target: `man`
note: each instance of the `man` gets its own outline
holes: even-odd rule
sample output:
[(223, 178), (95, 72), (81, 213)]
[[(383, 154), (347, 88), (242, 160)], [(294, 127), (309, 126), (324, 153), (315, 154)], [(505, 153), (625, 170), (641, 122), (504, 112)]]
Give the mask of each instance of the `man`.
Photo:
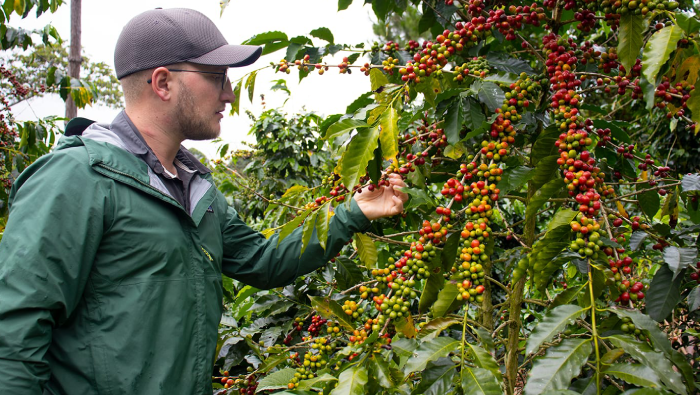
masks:
[(137, 16), (124, 27), (115, 50), (116, 71), (125, 91), (125, 110), (109, 125), (91, 125), (79, 136), (63, 137), (54, 152), (41, 158), (21, 174), (11, 191), (9, 220), (0, 246), (0, 394), (211, 394), (210, 374), (222, 306), (221, 273), (262, 289), (282, 286), (328, 262), (356, 232), (366, 230), (371, 219), (400, 213), (407, 196), (393, 189), (404, 183), (391, 177), (392, 186), (358, 195), (348, 208), (340, 204), (331, 220), (326, 250), (320, 247), (316, 236), (300, 258), (300, 230), (278, 243), (277, 235), (267, 239), (244, 224), (211, 182), (210, 172), (179, 144), (186, 139), (210, 139), (219, 135), (222, 113), (234, 97), (226, 68), (249, 65), (259, 57), (261, 48), (229, 45), (212, 22), (200, 13), (185, 9), (156, 9)]

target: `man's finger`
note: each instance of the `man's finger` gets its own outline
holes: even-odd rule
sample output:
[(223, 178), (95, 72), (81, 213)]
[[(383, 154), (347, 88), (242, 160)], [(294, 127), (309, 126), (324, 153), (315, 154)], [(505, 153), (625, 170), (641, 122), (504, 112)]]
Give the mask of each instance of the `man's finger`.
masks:
[(405, 203), (409, 198), (408, 194), (407, 194), (400, 189), (404, 187), (402, 187), (394, 185), (393, 188), (393, 189), (395, 193), (394, 197), (398, 197), (402, 202), (403, 203)]
[(395, 213), (395, 215), (400, 213), (403, 212), (403, 205), (404, 201), (396, 196), (392, 196), (392, 200), (393, 200), (395, 204), (393, 208), (394, 210), (398, 210)]

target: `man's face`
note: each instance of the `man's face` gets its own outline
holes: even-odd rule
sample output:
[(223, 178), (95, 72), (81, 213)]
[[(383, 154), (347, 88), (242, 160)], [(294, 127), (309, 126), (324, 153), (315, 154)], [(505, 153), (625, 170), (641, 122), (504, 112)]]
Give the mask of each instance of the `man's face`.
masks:
[[(179, 127), (179, 131), (185, 139), (194, 140), (209, 140), (218, 137), (220, 133), (220, 122), (226, 109), (226, 105), (235, 99), (230, 84), (227, 80), (222, 91), (222, 78), (227, 78), (219, 74), (212, 74), (180, 72), (178, 76), (178, 96), (175, 111), (176, 123)], [(227, 67), (220, 67), (196, 65), (185, 65), (182, 69), (222, 73), (227, 71)]]

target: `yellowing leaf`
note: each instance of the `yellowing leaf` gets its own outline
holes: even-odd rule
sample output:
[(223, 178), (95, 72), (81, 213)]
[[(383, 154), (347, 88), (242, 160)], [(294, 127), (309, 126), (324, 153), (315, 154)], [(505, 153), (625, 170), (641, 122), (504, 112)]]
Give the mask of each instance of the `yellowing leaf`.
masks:
[(383, 113), (379, 120), (380, 126), (381, 128), (379, 137), (381, 145), (382, 157), (386, 160), (391, 160), (395, 158), (398, 153), (398, 129), (397, 125), (398, 119), (398, 112), (391, 106), (388, 110)]
[(283, 196), (284, 197), (286, 197), (298, 194), (307, 191), (308, 189), (307, 187), (296, 185), (297, 186), (293, 186), (286, 190)]
[(695, 55), (686, 59), (677, 70), (675, 82), (679, 82), (685, 80), (689, 82), (690, 84), (694, 84), (698, 77), (698, 74), (700, 70), (700, 56)]
[(261, 232), (265, 237), (266, 238), (270, 238), (275, 232), (277, 228), (272, 228), (264, 230)]
[(370, 71), (371, 91), (375, 91), (381, 87), (390, 83), (384, 73), (378, 69), (372, 68)]
[(332, 216), (332, 212), (330, 212), (330, 201), (318, 209), (318, 214), (316, 226), (318, 241), (319, 239), (319, 243), (324, 250), (326, 249), (326, 242), (328, 237), (329, 223), (330, 219)]
[(24, 0), (14, 0), (14, 11), (20, 16), (24, 14), (25, 4)]
[(620, 201), (616, 201), (616, 205), (620, 214), (624, 216), (625, 218), (629, 218), (629, 214), (627, 214), (624, 208), (624, 207)]
[(397, 330), (401, 332), (406, 338), (414, 338), (416, 335), (416, 330), (411, 316), (409, 312), (408, 317), (402, 317), (393, 321), (394, 324)]
[(360, 178), (366, 174), (367, 165), (372, 158), (374, 150), (378, 147), (379, 128), (369, 128), (359, 132), (353, 138), (338, 164), (337, 170), (341, 176), (341, 181), (348, 189), (352, 189), (358, 182)]
[(356, 233), (354, 237), (354, 242), (360, 259), (364, 264), (367, 268), (372, 268), (376, 265), (378, 254), (376, 246), (373, 241), (370, 237), (364, 234), (360, 233)]

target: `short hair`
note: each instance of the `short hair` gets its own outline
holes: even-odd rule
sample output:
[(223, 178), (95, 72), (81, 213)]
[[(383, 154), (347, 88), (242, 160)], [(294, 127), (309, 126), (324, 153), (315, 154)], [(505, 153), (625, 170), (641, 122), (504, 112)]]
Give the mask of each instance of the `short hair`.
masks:
[(143, 90), (148, 88), (149, 84), (147, 82), (154, 69), (149, 69), (136, 72), (122, 78), (120, 81), (123, 90), (125, 103), (127, 106), (131, 103), (137, 101)]
[[(120, 79), (124, 95), (125, 105), (136, 101), (143, 90), (149, 87), (148, 81), (150, 78), (155, 68), (150, 68), (152, 69), (143, 70), (130, 74)], [(173, 68), (182, 68), (180, 67), (188, 63), (186, 62), (181, 62), (162, 66), (160, 67)]]

